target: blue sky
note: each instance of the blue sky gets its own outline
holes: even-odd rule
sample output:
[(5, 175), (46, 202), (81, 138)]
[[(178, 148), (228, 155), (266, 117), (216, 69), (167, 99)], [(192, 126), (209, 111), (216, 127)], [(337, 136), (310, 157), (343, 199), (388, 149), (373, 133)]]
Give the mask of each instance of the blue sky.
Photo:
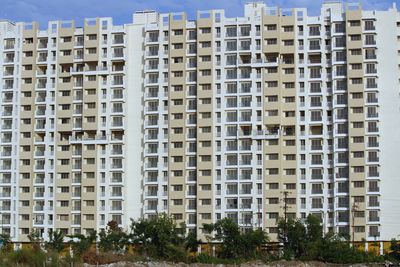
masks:
[[(149, 9), (155, 10), (161, 12), (178, 12), (183, 11), (187, 12), (190, 18), (194, 18), (196, 10), (225, 9), (225, 13), (227, 17), (241, 16), (243, 13), (243, 5), (248, 0), (0, 0), (0, 18), (7, 19), (18, 22), (22, 21), (26, 22), (37, 21), (41, 24), (41, 28), (47, 27), (47, 21), (52, 20), (65, 20), (74, 19), (79, 26), (85, 17), (112, 17), (115, 24), (122, 24), (131, 22), (131, 16), (134, 11)], [(265, 0), (266, 4), (270, 6), (291, 7), (307, 7), (312, 14), (318, 14), (322, 0)], [(379, 10), (386, 9), (391, 6), (393, 2), (397, 2), (397, 5), (400, 10), (400, 0), (361, 0), (364, 9), (375, 9)]]

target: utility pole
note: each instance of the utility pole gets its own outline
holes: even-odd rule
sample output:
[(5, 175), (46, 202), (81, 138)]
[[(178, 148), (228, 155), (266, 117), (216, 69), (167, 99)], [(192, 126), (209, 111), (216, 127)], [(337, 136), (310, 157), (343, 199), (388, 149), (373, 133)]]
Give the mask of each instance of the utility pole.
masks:
[(289, 192), (287, 191), (283, 191), (283, 196), (284, 194), (283, 200), (284, 204), (282, 208), (283, 208), (284, 217), (284, 221), (285, 223), (283, 231), (284, 239), (284, 243), (281, 245), (285, 246), (288, 241), (288, 232), (287, 221), (288, 205), (288, 198)]
[(354, 248), (355, 234), (355, 212), (358, 211), (358, 205), (356, 201), (354, 201), (352, 207), (351, 211), (352, 213), (352, 245)]
[(259, 229), (260, 227), (260, 217), (261, 219), (260, 212), (261, 214), (260, 209), (260, 204), (257, 203), (258, 212), (257, 213), (257, 224)]
[(0, 212), (1, 220), (1, 235), (3, 235), (3, 214), (4, 213)]
[(285, 191), (283, 192), (284, 196), (283, 200), (284, 204), (283, 208), (284, 214), (284, 219), (285, 223), (287, 223), (288, 203), (287, 205), (288, 196), (289, 192), (287, 191)]

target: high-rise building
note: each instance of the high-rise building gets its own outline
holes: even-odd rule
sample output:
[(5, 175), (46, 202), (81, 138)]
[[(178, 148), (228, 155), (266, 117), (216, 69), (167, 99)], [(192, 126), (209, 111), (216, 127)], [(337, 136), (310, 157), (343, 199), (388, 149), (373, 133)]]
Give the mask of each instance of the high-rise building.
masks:
[(196, 20), (189, 20), (185, 13), (159, 14), (153, 11), (136, 12), (130, 25), (114, 26), (111, 18), (86, 19), (82, 28), (69, 21), (50, 21), (45, 31), (35, 23), (14, 23), (0, 20), (1, 137), (0, 150), (0, 207), (1, 231), (9, 233), (14, 241), (25, 241), (32, 229), (40, 230), (46, 239), (48, 229), (60, 229), (70, 234), (100, 230), (112, 219), (127, 229), (131, 218), (151, 217), (164, 212), (174, 217), (178, 223), (184, 222), (188, 231), (196, 231), (201, 238), (204, 233), (202, 225), (226, 217), (233, 218), (242, 228), (263, 227), (274, 240), (277, 232), (276, 218), (305, 218), (309, 213), (320, 217), (325, 230), (350, 234), (357, 240), (389, 240), (399, 234), (400, 208), (400, 165), (396, 156), (400, 148), (400, 15), (394, 6), (386, 11), (363, 11), (359, 5), (329, 2), (323, 4), (319, 16), (310, 16), (304, 8), (282, 9), (259, 3), (246, 3), (244, 17), (226, 18), (223, 10), (198, 11)]

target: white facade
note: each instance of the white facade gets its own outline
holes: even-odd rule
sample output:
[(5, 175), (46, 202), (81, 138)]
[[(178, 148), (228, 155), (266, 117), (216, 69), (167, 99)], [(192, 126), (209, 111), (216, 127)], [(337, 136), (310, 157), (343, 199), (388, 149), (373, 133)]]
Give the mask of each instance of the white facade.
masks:
[(0, 22), (0, 65), (1, 93), (0, 194), (2, 229), (18, 241), (24, 241), (31, 229), (39, 229), (46, 236), (47, 229), (58, 228), (70, 233), (86, 233), (104, 228), (108, 220), (115, 220), (125, 228), (129, 228), (130, 218), (150, 217), (165, 212), (202, 236), (202, 225), (229, 216), (243, 228), (264, 227), (274, 239), (276, 232), (276, 219), (280, 217), (303, 218), (312, 213), (321, 218), (325, 230), (351, 234), (355, 240), (388, 240), (400, 234), (396, 227), (400, 217), (400, 196), (395, 192), (400, 182), (396, 153), (400, 146), (399, 56), (400, 16), (395, 7), (385, 11), (363, 11), (357, 4), (323, 3), (320, 16), (308, 16), (306, 9), (279, 9), (260, 3), (245, 4), (245, 17), (225, 19), (224, 10), (198, 11), (196, 21), (189, 21), (184, 13), (159, 14), (153, 11), (135, 12), (132, 24), (113, 26), (111, 18), (87, 19), (83, 28), (75, 28), (74, 22), (49, 22), (48, 30), (39, 30), (36, 24)]

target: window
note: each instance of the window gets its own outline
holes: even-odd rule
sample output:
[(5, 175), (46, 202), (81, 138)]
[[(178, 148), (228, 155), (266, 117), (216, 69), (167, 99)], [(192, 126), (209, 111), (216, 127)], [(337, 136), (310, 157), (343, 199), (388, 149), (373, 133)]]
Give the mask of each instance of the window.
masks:
[(361, 35), (350, 35), (350, 40), (353, 41), (360, 41), (361, 39)]
[(69, 205), (69, 201), (67, 201), (63, 200), (65, 201), (60, 201), (60, 207), (68, 207)]
[(183, 30), (181, 29), (177, 29), (179, 30), (173, 30), (173, 35), (178, 36), (179, 35), (183, 35)]
[(363, 128), (364, 126), (363, 122), (353, 122), (352, 125), (353, 123), (353, 128)]
[(181, 199), (172, 199), (172, 205), (177, 206), (183, 205), (183, 200)]
[(181, 99), (174, 99), (173, 101), (173, 105), (178, 106), (179, 105), (183, 105), (183, 100)]
[(371, 30), (375, 30), (374, 21), (372, 20), (368, 20), (364, 21), (364, 30), (368, 31)]
[(270, 25), (266, 25), (267, 32), (268, 31), (275, 31), (277, 29), (277, 25), (275, 24), (268, 24)]
[(353, 168), (353, 172), (356, 173), (363, 173), (364, 171), (364, 166), (354, 166)]
[(353, 184), (354, 188), (363, 188), (364, 186), (364, 181), (354, 181)]
[(202, 213), (200, 214), (201, 218), (201, 219), (206, 220), (210, 220), (211, 218), (211, 213)]
[(200, 185), (202, 191), (210, 191), (211, 189), (211, 184), (204, 184)]
[(361, 22), (358, 20), (350, 20), (349, 22), (349, 26), (352, 27), (356, 27), (361, 26)]
[(60, 192), (63, 193), (69, 193), (69, 187), (59, 187)]
[(91, 35), (87, 35), (88, 40), (97, 40), (97, 35), (95, 34), (89, 34)]
[(368, 34), (370, 35), (365, 35), (365, 45), (375, 45), (376, 43), (375, 39), (375, 35), (374, 35)]
[(183, 49), (183, 43), (176, 43), (172, 44), (173, 48), (174, 49)]

